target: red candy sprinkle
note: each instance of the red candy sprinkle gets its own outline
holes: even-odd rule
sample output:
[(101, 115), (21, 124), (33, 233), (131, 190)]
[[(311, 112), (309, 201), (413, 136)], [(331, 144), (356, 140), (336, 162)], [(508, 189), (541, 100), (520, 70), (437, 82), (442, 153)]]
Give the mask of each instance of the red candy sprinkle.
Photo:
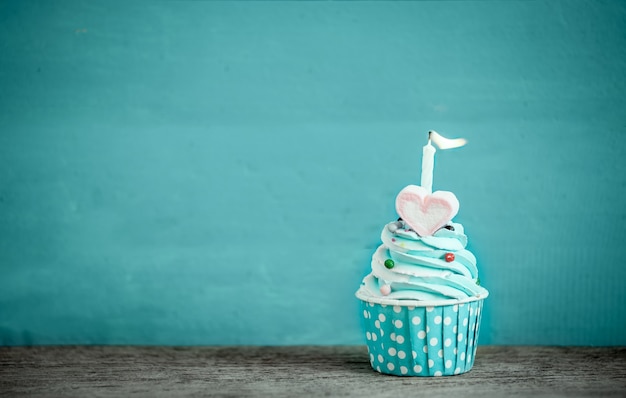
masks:
[(445, 261), (447, 262), (451, 262), (455, 260), (455, 255), (452, 253), (446, 253), (445, 256)]

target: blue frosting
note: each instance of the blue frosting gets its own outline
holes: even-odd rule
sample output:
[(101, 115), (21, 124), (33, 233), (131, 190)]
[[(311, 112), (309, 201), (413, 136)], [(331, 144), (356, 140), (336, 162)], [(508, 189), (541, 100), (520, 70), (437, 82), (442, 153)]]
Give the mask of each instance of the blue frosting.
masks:
[[(400, 222), (391, 222), (384, 227), (381, 236), (382, 243), (372, 257), (372, 272), (365, 277), (357, 295), (361, 299), (378, 301), (393, 300), (406, 300), (426, 302), (436, 302), (454, 300), (465, 300), (473, 298), (485, 298), (488, 294), (487, 290), (478, 285), (478, 272), (475, 255), (465, 249), (467, 241), (463, 226), (457, 223), (450, 223), (454, 230), (443, 228), (431, 236), (420, 236)], [(384, 264), (387, 259), (393, 260), (394, 266), (389, 270)], [(446, 261), (445, 256), (448, 252), (454, 254), (454, 261)]]

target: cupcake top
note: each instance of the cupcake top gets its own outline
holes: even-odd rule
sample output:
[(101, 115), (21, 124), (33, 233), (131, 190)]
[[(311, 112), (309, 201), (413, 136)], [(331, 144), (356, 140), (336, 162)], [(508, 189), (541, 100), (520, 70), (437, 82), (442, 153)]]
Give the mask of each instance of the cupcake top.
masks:
[(458, 201), (452, 192), (440, 191), (430, 193), (420, 186), (410, 185), (401, 190), (396, 199), (396, 209), (401, 217), (396, 221), (390, 222), (383, 229), (381, 235), (382, 243), (372, 256), (371, 271), (364, 279), (356, 294), (362, 300), (384, 304), (426, 306), (471, 301), (488, 297), (488, 291), (480, 286), (475, 256), (466, 249), (467, 239), (462, 225), (451, 221), (458, 211)]

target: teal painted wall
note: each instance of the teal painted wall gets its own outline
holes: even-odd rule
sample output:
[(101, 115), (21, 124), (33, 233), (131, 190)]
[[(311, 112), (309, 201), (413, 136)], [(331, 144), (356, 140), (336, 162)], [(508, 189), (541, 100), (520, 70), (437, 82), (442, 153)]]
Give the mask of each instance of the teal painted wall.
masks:
[(626, 235), (626, 2), (574, 1), (313, 2), (248, 2), (156, 1), (140, 2), (0, 1), (0, 344), (363, 344), (355, 291), (366, 272), (383, 224), (395, 218), (394, 197), (405, 184), (419, 183), (421, 150), (428, 129), (469, 139), (467, 147), (437, 154), (434, 188), (454, 191), (462, 204), (456, 220), (464, 223), (480, 265), (482, 284), (490, 289), (481, 336), (482, 344), (531, 344), (626, 345), (625, 239)]

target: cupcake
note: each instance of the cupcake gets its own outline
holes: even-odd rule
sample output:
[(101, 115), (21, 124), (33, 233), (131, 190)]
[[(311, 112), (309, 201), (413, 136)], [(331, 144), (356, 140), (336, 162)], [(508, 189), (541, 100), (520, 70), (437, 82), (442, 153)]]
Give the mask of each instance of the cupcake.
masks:
[(373, 369), (381, 373), (402, 376), (439, 376), (460, 374), (469, 371), (473, 366), (479, 333), (483, 302), (489, 292), (480, 285), (475, 256), (466, 249), (467, 239), (462, 225), (451, 220), (459, 210), (459, 203), (453, 192), (443, 191), (431, 192), (432, 172), (435, 152), (430, 139), (424, 150), (422, 169), (422, 186), (408, 185), (396, 196), (396, 210), (400, 218), (385, 225), (381, 235), (382, 243), (373, 254), (370, 273), (364, 278), (355, 296), (360, 299), (370, 363)]

